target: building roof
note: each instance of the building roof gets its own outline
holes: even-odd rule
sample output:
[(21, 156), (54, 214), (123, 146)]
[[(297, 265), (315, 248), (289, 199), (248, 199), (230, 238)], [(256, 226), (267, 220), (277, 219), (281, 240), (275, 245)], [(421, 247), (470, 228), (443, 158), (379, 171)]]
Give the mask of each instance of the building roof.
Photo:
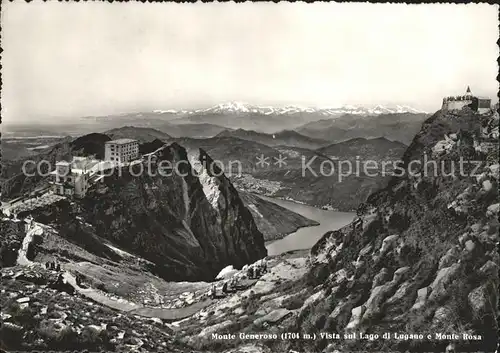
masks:
[(137, 142), (137, 140), (126, 138), (121, 138), (123, 139), (119, 139), (108, 141), (107, 140), (106, 144), (126, 144), (134, 142)]
[(99, 163), (99, 161), (98, 160), (86, 159), (82, 160), (81, 159), (77, 160), (74, 160), (72, 164), (72, 169), (89, 169)]

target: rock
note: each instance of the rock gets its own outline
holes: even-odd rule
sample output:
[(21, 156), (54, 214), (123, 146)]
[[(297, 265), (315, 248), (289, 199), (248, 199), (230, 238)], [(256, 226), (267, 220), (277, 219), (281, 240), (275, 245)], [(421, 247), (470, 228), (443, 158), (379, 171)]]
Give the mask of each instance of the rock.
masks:
[(472, 225), (471, 224), (470, 228), (473, 233), (476, 233), (480, 231), (481, 229), (481, 228), (480, 224), (477, 223)]
[(495, 203), (497, 204), (493, 204), (489, 206), (488, 206), (486, 214), (487, 217), (496, 216), (499, 214), (500, 204), (500, 203)]
[(495, 165), (491, 165), (488, 167), (491, 175), (496, 179), (498, 180), (499, 178), (499, 164), (493, 164)]
[(276, 324), (283, 320), (287, 317), (293, 314), (292, 313), (292, 312), (286, 309), (281, 308), (273, 311), (263, 317), (256, 319), (253, 323), (258, 326), (265, 324), (263, 323)]
[(327, 353), (341, 353), (341, 351), (335, 348), (339, 345), (335, 343), (330, 343), (326, 348), (324, 352)]
[(2, 312), (1, 314), (0, 312), (1, 316), (1, 320), (4, 321), (5, 321), (11, 318), (13, 316), (9, 314), (7, 314)]
[(490, 236), (487, 231), (482, 231), (477, 237), (478, 240), (482, 243), (486, 243), (490, 241), (491, 241)]
[(98, 332), (102, 331), (106, 329), (106, 324), (102, 324), (99, 326), (95, 325), (91, 325), (85, 326), (88, 328), (94, 330)]
[(20, 303), (26, 303), (30, 301), (30, 298), (28, 297), (23, 297), (15, 300), (17, 301), (15, 302)]
[(343, 268), (331, 275), (332, 276), (332, 280), (337, 284), (340, 284), (343, 280), (347, 279), (347, 271)]
[(379, 313), (384, 300), (387, 296), (389, 292), (393, 290), (396, 284), (395, 282), (389, 282), (383, 285), (379, 286), (372, 289), (371, 294), (369, 298), (364, 305), (365, 305), (366, 309), (363, 315), (363, 320), (371, 319), (371, 317)]
[(429, 297), (429, 300), (437, 300), (447, 293), (448, 286), (455, 278), (458, 273), (460, 266), (457, 262), (451, 266), (440, 270), (439, 270), (433, 282), (430, 287), (431, 287), (432, 291)]
[(491, 303), (496, 303), (498, 299), (490, 295), (487, 284), (483, 284), (470, 292), (468, 296), (468, 302), (471, 308), (475, 318), (481, 318), (487, 313), (494, 314), (495, 308)]
[(16, 331), (22, 331), (23, 329), (23, 327), (13, 323), (9, 322), (4, 322), (3, 325), (4, 328), (8, 328), (9, 330)]
[(482, 183), (482, 189), (485, 191), (490, 191), (492, 188), (492, 184), (490, 180), (484, 180)]
[(432, 322), (432, 325), (437, 326), (441, 324), (441, 323), (445, 323), (450, 321), (450, 318), (453, 312), (452, 309), (446, 306), (442, 306), (444, 307), (439, 307), (435, 312)]
[(315, 303), (320, 300), (324, 298), (324, 292), (322, 289), (321, 291), (316, 293), (312, 295), (304, 301), (304, 302), (301, 309), (303, 309), (310, 305)]
[(368, 255), (368, 253), (372, 250), (373, 246), (370, 244), (369, 244), (366, 246), (361, 250), (360, 251), (358, 255), (358, 258), (362, 258), (363, 256)]
[(455, 343), (451, 343), (446, 347), (445, 352), (446, 353), (455, 353), (456, 351), (456, 347)]
[(390, 279), (389, 270), (386, 268), (382, 268), (379, 272), (374, 278), (372, 284), (372, 289), (385, 283)]
[(157, 324), (162, 325), (163, 325), (163, 321), (161, 319), (154, 317), (150, 318), (149, 319), (149, 320)]
[(458, 240), (460, 245), (463, 246), (465, 245), (465, 241), (469, 239), (469, 233), (463, 233), (459, 238)]
[(411, 269), (407, 266), (405, 267), (400, 268), (394, 272), (393, 279), (392, 281), (396, 283), (396, 284), (400, 282), (400, 281), (410, 270)]
[(362, 316), (366, 309), (366, 305), (362, 305), (352, 309), (351, 313), (351, 317), (350, 321), (346, 327), (346, 330), (355, 329), (358, 327)]
[(240, 315), (245, 313), (245, 310), (243, 308), (239, 307), (240, 308), (237, 308), (232, 312), (236, 315)]
[(438, 269), (440, 269), (451, 266), (454, 262), (456, 262), (460, 253), (459, 249), (456, 247), (452, 247), (452, 248), (448, 250), (446, 254), (442, 256), (439, 262), (439, 266)]
[(341, 300), (335, 307), (333, 311), (330, 313), (329, 318), (334, 319), (332, 320), (337, 320), (337, 319), (342, 313), (346, 307), (350, 304), (348, 300)]
[(241, 345), (236, 348), (233, 348), (223, 352), (226, 353), (272, 353), (272, 351), (267, 347), (262, 345), (251, 343), (246, 343), (248, 344)]
[(430, 287), (423, 287), (425, 288), (420, 288), (417, 292), (417, 297), (414, 304), (411, 309), (412, 310), (417, 310), (421, 308), (425, 305), (428, 295), (432, 292), (432, 288)]
[(400, 285), (400, 286), (394, 295), (388, 299), (386, 303), (389, 304), (393, 304), (409, 295), (412, 288), (412, 287), (413, 282), (407, 281)]
[(234, 269), (235, 268), (231, 265), (229, 265), (222, 269), (216, 277), (216, 279), (226, 279), (230, 278), (238, 272), (238, 270)]
[(357, 270), (363, 267), (365, 263), (365, 261), (357, 260), (359, 261), (356, 261), (352, 264), (354, 265), (356, 270)]
[(382, 245), (380, 249), (380, 256), (381, 256), (387, 252), (394, 244), (399, 237), (398, 233), (387, 237), (383, 239)]
[(257, 316), (263, 316), (268, 314), (275, 308), (272, 308), (268, 306), (264, 306), (260, 308), (255, 312), (256, 317)]
[(498, 273), (499, 268), (497, 264), (491, 260), (489, 260), (478, 270), (479, 274), (486, 276), (496, 276)]
[(467, 240), (465, 243), (465, 250), (469, 252), (473, 251), (475, 247), (475, 244), (473, 240)]

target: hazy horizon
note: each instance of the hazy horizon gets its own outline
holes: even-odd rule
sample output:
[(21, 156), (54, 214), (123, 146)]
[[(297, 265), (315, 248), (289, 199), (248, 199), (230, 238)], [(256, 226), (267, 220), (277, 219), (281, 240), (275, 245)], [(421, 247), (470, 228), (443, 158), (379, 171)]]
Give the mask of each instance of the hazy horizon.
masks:
[(474, 93), (497, 100), (498, 6), (485, 4), (427, 4), (423, 5), (348, 3), (241, 3), (180, 4), (172, 3), (44, 3), (6, 2), (2, 8), (2, 120), (7, 123), (36, 121), (43, 122), (51, 119), (173, 109), (195, 109), (231, 101), (240, 101), (258, 105), (298, 105), (312, 107), (351, 105), (407, 105), (430, 112), (439, 109), (443, 96), (463, 94), (468, 84)]

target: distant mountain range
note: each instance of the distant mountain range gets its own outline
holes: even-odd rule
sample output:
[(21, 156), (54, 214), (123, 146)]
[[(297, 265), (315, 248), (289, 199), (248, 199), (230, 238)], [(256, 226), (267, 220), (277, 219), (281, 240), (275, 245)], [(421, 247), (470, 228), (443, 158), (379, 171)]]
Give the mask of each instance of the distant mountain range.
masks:
[(317, 153), (322, 154), (331, 158), (335, 157), (336, 159), (343, 160), (351, 160), (357, 156), (362, 157), (364, 161), (371, 160), (396, 160), (401, 157), (407, 147), (406, 145), (397, 141), (391, 141), (383, 137), (371, 139), (357, 138), (327, 146), (316, 150)]
[(340, 107), (314, 108), (295, 106), (274, 107), (253, 105), (237, 102), (230, 102), (216, 105), (205, 109), (183, 110), (156, 110), (148, 112), (138, 112), (99, 116), (88, 116), (66, 121), (44, 121), (27, 124), (9, 123), (3, 128), (11, 137), (22, 136), (36, 136), (49, 134), (78, 136), (94, 132), (103, 132), (126, 126), (132, 126), (156, 129), (173, 137), (207, 138), (216, 136), (223, 131), (242, 129), (262, 133), (275, 134), (285, 130), (295, 130), (301, 134), (316, 139), (325, 140), (331, 143), (358, 137), (373, 138), (382, 136), (408, 143), (419, 128), (421, 123), (428, 114), (412, 107), (398, 105), (369, 107), (345, 105)]
[[(182, 125), (206, 123), (233, 129), (253, 130), (257, 132), (274, 133), (284, 130), (296, 130), (304, 135), (334, 142), (339, 138), (332, 139), (328, 137), (305, 134), (300, 130), (305, 124), (313, 124), (318, 121), (329, 121), (332, 125), (336, 125), (337, 119), (349, 120), (348, 126), (335, 126), (340, 129), (345, 129), (369, 122), (377, 124), (379, 116), (385, 117), (379, 120), (389, 119), (388, 124), (398, 124), (401, 120), (401, 116), (417, 116), (417, 119), (402, 119), (405, 120), (422, 122), (424, 118), (420, 119), (419, 116), (428, 117), (426, 113), (413, 108), (404, 106), (386, 107), (379, 105), (372, 108), (353, 106), (344, 106), (337, 108), (305, 108), (293, 106), (279, 107), (281, 108), (256, 106), (235, 102), (216, 105), (207, 109), (171, 111), (155, 111), (158, 115), (167, 118), (170, 125), (182, 124)], [(373, 135), (350, 136), (346, 138), (361, 137), (378, 137), (382, 135)], [(418, 125), (411, 134), (411, 138), (421, 125)], [(381, 129), (375, 129), (375, 134)]]
[(420, 130), (422, 124), (430, 115), (422, 113), (392, 113), (390, 114), (382, 114), (375, 116), (362, 116), (346, 114), (336, 118), (324, 119), (310, 122), (296, 128), (295, 130), (303, 135), (318, 139), (321, 139), (333, 142), (340, 142), (355, 138), (373, 138), (384, 137), (390, 140), (399, 141), (407, 145), (411, 142), (416, 133)]
[(124, 126), (124, 127), (112, 129), (105, 132), (112, 140), (124, 138), (132, 138), (138, 140), (140, 143), (151, 142), (157, 139), (163, 141), (167, 141), (172, 138), (169, 134), (163, 132), (155, 129), (143, 127), (128, 126)]
[(365, 107), (361, 106), (345, 105), (338, 107), (330, 107), (322, 108), (304, 107), (293, 105), (287, 105), (282, 107), (253, 105), (241, 102), (234, 101), (218, 104), (209, 108), (190, 110), (155, 110), (154, 113), (163, 114), (171, 114), (187, 116), (191, 115), (208, 114), (224, 114), (247, 113), (256, 113), (266, 115), (289, 115), (303, 113), (313, 113), (325, 116), (335, 116), (345, 114), (368, 115), (374, 115), (396, 113), (424, 113), (426, 112), (405, 105), (385, 106), (381, 105), (377, 105), (373, 107)]
[(326, 140), (317, 139), (303, 135), (293, 130), (285, 130), (272, 134), (258, 132), (251, 130), (238, 129), (234, 130), (225, 130), (214, 137), (233, 137), (245, 140), (252, 141), (264, 144), (268, 146), (284, 146), (305, 148), (313, 150), (326, 145), (330, 144), (330, 142)]

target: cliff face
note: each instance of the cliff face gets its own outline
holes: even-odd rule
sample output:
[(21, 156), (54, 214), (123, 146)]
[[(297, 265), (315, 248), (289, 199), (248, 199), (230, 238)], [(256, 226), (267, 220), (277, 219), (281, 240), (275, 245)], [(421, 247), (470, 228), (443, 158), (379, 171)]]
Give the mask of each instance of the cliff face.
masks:
[[(72, 238), (91, 238), (95, 235), (110, 241), (126, 251), (137, 254), (155, 264), (153, 272), (167, 280), (180, 281), (212, 280), (226, 265), (240, 267), (266, 256), (263, 237), (257, 228), (249, 210), (244, 206), (237, 192), (225, 176), (214, 168), (209, 168), (212, 161), (202, 149), (198, 154), (189, 156), (181, 146), (173, 143), (155, 152), (154, 163), (145, 162), (115, 170), (112, 175), (105, 177), (103, 184), (88, 195), (85, 199), (69, 204), (55, 206), (39, 219), (45, 223), (56, 221), (60, 228), (58, 232)], [(173, 166), (178, 172), (165, 169), (161, 172), (161, 166)]]
[[(338, 341), (318, 340), (314, 349), (346, 349), (391, 350), (402, 351), (420, 349), (428, 351), (443, 351), (450, 342), (456, 344), (457, 349), (493, 351), (497, 341), (498, 270), (500, 262), (496, 247), (499, 239), (498, 205), (498, 162), (476, 148), (485, 143), (476, 129), (481, 120), (488, 120), (497, 125), (493, 116), (481, 117), (466, 108), (458, 113), (438, 112), (425, 122), (404, 155), (404, 174), (393, 177), (387, 187), (371, 195), (367, 202), (358, 209), (359, 220), (340, 230), (327, 233), (312, 250), (309, 283), (314, 287), (315, 297), (314, 303), (301, 312), (292, 326), (304, 332), (335, 332), (341, 335), (351, 332), (376, 334), (391, 333), (391, 339)], [(424, 173), (423, 167), (410, 161), (422, 160), (425, 156), (438, 164), (437, 173)], [(395, 339), (395, 333), (414, 333), (423, 335), (423, 339)], [(310, 349), (311, 342), (292, 344), (303, 349)], [(461, 158), (465, 161), (479, 161), (471, 163), (462, 163), (463, 172), (459, 171)], [(457, 334), (459, 339), (439, 335)], [(452, 166), (456, 168), (454, 174), (450, 173)], [(494, 153), (498, 153), (498, 141)]]
[(265, 242), (280, 239), (302, 227), (314, 226), (319, 224), (318, 222), (308, 219), (301, 215), (284, 208), (272, 202), (263, 199), (253, 194), (242, 191), (239, 191), (239, 194), (244, 203), (250, 211), (259, 229), (263, 233)]

